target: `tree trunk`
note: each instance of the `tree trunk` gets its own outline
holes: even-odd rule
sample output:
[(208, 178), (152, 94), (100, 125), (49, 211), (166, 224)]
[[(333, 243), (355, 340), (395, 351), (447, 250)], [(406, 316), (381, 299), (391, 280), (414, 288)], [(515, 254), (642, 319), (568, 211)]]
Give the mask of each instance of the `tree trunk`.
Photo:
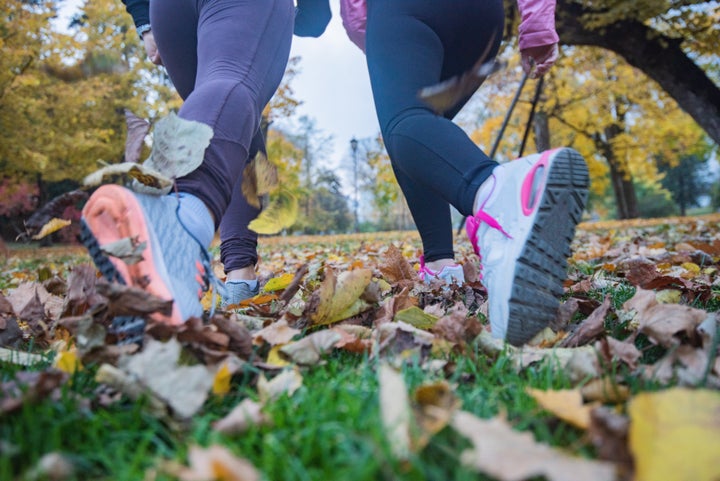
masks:
[(622, 132), (622, 128), (619, 125), (615, 124), (605, 128), (604, 133), (604, 138), (598, 134), (593, 137), (596, 146), (606, 159), (610, 168), (611, 182), (616, 200), (617, 208), (617, 217), (620, 219), (630, 219), (639, 217), (639, 213), (637, 197), (631, 175), (616, 156), (612, 146), (612, 140)]
[(535, 135), (535, 142), (538, 153), (551, 149), (550, 140), (550, 136), (548, 116), (545, 111), (541, 110), (535, 113), (533, 124), (533, 127)]
[(595, 30), (588, 29), (579, 20), (585, 15), (593, 12), (572, 0), (559, 0), (557, 4), (557, 29), (563, 44), (595, 46), (611, 50), (622, 56), (631, 65), (639, 69), (656, 82), (703, 128), (716, 144), (720, 145), (720, 88), (711, 81), (703, 70), (695, 64), (681, 48), (682, 39), (670, 38), (637, 21), (619, 21)]

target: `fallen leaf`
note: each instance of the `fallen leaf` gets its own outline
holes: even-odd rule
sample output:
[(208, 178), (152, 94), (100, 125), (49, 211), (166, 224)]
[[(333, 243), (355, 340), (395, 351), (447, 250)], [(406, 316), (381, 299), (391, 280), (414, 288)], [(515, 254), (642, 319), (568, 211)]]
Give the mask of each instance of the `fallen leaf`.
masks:
[(450, 422), (454, 414), (461, 407), (461, 402), (453, 392), (449, 384), (445, 381), (427, 383), (418, 387), (413, 394), (413, 409), (415, 430), (411, 430), (411, 439), (413, 451), (418, 453), (428, 444), (433, 436), (445, 428)]
[(482, 325), (476, 316), (468, 315), (468, 309), (461, 303), (457, 303), (448, 313), (440, 318), (435, 324), (432, 329), (433, 333), (441, 338), (456, 344), (471, 342), (482, 330)]
[(368, 269), (358, 269), (351, 271), (343, 271), (336, 277), (334, 271), (326, 266), (325, 277), (320, 287), (313, 295), (319, 298), (315, 312), (308, 313), (314, 325), (327, 325), (348, 318), (370, 307), (369, 303), (359, 299), (372, 279), (372, 272)]
[(52, 218), (49, 222), (42, 226), (41, 230), (37, 234), (32, 236), (33, 240), (38, 240), (43, 238), (59, 230), (72, 224), (71, 221), (58, 218)]
[(173, 182), (171, 179), (143, 164), (125, 163), (108, 165), (85, 177), (82, 184), (89, 187), (100, 185), (116, 176), (120, 176), (128, 180), (137, 180), (140, 184), (149, 188), (147, 191), (141, 189), (133, 188), (133, 190), (141, 190), (147, 193), (154, 193), (158, 195), (167, 194), (171, 189)]
[(248, 228), (256, 233), (270, 235), (279, 233), (284, 229), (292, 226), (297, 220), (299, 209), (297, 198), (291, 193), (285, 190), (281, 189), (271, 196), (271, 202), (258, 216), (249, 223)]
[(135, 378), (141, 385), (167, 404), (180, 419), (190, 419), (203, 405), (213, 384), (214, 377), (207, 367), (202, 365), (186, 366), (178, 364), (180, 357), (181, 347), (178, 341), (174, 339), (164, 343), (150, 339), (145, 344), (141, 353), (121, 358), (119, 364), (120, 368)]
[(720, 478), (720, 465), (717, 461), (720, 449), (720, 395), (715, 391), (675, 388), (664, 391), (641, 393), (631, 400), (628, 410), (631, 421), (629, 439), (629, 443), (636, 465), (635, 480), (640, 481), (673, 480), (715, 481)]
[(222, 396), (230, 392), (231, 384), (232, 374), (228, 365), (223, 363), (220, 367), (216, 372), (214, 376), (212, 390), (213, 394)]
[(628, 418), (605, 406), (598, 406), (591, 411), (591, 422), (588, 431), (588, 437), (596, 449), (599, 459), (617, 463), (622, 479), (628, 479), (633, 467), (633, 463), (628, 444), (628, 435), (630, 422)]
[(205, 152), (213, 135), (212, 128), (207, 124), (191, 120), (183, 119), (172, 112), (155, 124), (153, 132), (153, 144), (150, 157), (142, 164), (147, 168), (155, 170), (167, 178), (172, 179), (183, 177), (197, 169), (203, 161)]
[(680, 334), (692, 336), (696, 328), (710, 315), (705, 311), (687, 306), (671, 304), (661, 304), (657, 302), (654, 292), (638, 288), (635, 295), (622, 306), (625, 311), (634, 311), (639, 327), (639, 331), (645, 333), (652, 341), (665, 347), (669, 347), (681, 343), (676, 336)]
[(75, 479), (75, 468), (68, 458), (61, 454), (53, 451), (42, 456), (35, 466), (25, 473), (22, 479), (26, 481), (34, 481), (38, 480), (51, 481), (62, 481), (70, 479)]
[(550, 412), (557, 417), (581, 429), (588, 429), (590, 422), (590, 413), (594, 406), (583, 403), (583, 396), (579, 390), (542, 390), (530, 388), (526, 388), (525, 391), (536, 400), (541, 407)]
[(147, 246), (147, 242), (138, 243), (136, 239), (127, 237), (114, 242), (102, 245), (99, 249), (105, 254), (119, 259), (129, 265), (137, 264), (139, 262), (143, 260), (143, 253)]
[(438, 320), (437, 317), (427, 314), (421, 309), (413, 305), (412, 307), (399, 311), (395, 315), (395, 321), (407, 323), (419, 329), (428, 330), (433, 328)]
[(299, 340), (280, 347), (279, 351), (292, 362), (304, 366), (314, 365), (320, 362), (322, 356), (331, 351), (342, 338), (341, 334), (332, 330), (321, 330), (304, 337)]
[(229, 413), (224, 417), (213, 424), (213, 429), (221, 433), (228, 435), (236, 435), (244, 433), (248, 429), (253, 426), (261, 426), (267, 424), (269, 421), (267, 417), (262, 411), (263, 405), (250, 399), (246, 398)]
[(297, 368), (287, 369), (278, 374), (269, 382), (262, 373), (257, 381), (257, 388), (261, 403), (265, 404), (270, 401), (274, 401), (283, 395), (292, 396), (293, 393), (302, 386), (303, 380), (302, 376)]
[(273, 292), (283, 290), (289, 286), (295, 277), (295, 273), (286, 273), (280, 276), (270, 279), (263, 287), (263, 291), (268, 292)]
[(608, 463), (574, 457), (554, 448), (536, 442), (531, 433), (515, 431), (505, 420), (498, 418), (487, 420), (480, 419), (469, 413), (459, 410), (454, 416), (451, 424), (453, 428), (472, 442), (473, 447), (461, 453), (461, 460), (464, 464), (501, 481), (521, 481), (534, 477), (543, 476), (549, 481), (575, 481), (580, 480), (611, 481), (616, 479), (614, 467)]
[(606, 296), (603, 304), (599, 307), (586, 319), (581, 323), (575, 331), (560, 344), (561, 347), (575, 347), (587, 344), (595, 338), (604, 332), (604, 320), (611, 306), (610, 296)]
[(588, 402), (597, 401), (603, 403), (620, 403), (626, 401), (630, 395), (630, 389), (626, 386), (620, 384), (608, 377), (590, 380), (589, 382), (581, 387), (580, 391), (584, 400)]
[(243, 174), (241, 188), (242, 192), (249, 204), (257, 208), (261, 207), (260, 197), (274, 191), (279, 186), (278, 171), (277, 166), (270, 162), (264, 153), (258, 152), (256, 156), (251, 160), (245, 168)]
[(385, 278), (392, 284), (396, 284), (402, 281), (408, 281), (413, 284), (417, 278), (417, 274), (398, 248), (394, 244), (390, 244), (386, 252), (382, 263), (379, 268)]
[(379, 366), (378, 373), (380, 410), (383, 429), (391, 450), (396, 459), (408, 460), (411, 450), (410, 428), (412, 417), (412, 413), (405, 383), (401, 373), (384, 363)]
[(280, 320), (271, 324), (257, 332), (253, 336), (253, 343), (256, 345), (261, 345), (266, 343), (272, 346), (289, 343), (297, 335), (301, 333), (301, 331), (297, 329), (291, 328), (285, 320)]
[(68, 374), (72, 374), (83, 369), (75, 348), (70, 350), (64, 350), (58, 353), (57, 354), (53, 362), (53, 367)]
[(236, 456), (226, 447), (218, 445), (212, 445), (207, 448), (192, 445), (189, 449), (188, 458), (189, 467), (183, 466), (173, 462), (166, 462), (161, 465), (161, 471), (182, 481), (259, 481), (261, 478), (260, 474), (250, 462)]
[(635, 345), (632, 339), (621, 341), (609, 336), (602, 339), (599, 343), (598, 350), (603, 354), (606, 360), (610, 362), (619, 360), (627, 364), (632, 369), (636, 368), (642, 355), (640, 351)]
[(145, 138), (149, 131), (150, 125), (148, 121), (137, 116), (128, 109), (124, 110), (126, 122), (127, 132), (124, 155), (124, 162), (137, 163), (140, 159), (141, 153)]

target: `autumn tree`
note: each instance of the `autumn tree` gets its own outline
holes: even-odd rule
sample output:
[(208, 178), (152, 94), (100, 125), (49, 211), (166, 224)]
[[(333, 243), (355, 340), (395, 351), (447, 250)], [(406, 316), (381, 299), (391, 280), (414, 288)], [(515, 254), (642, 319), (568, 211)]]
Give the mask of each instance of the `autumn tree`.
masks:
[[(615, 52), (658, 84), (686, 112), (703, 128), (716, 144), (720, 144), (720, 89), (717, 84), (718, 74), (718, 52), (717, 47), (720, 42), (720, 12), (715, 1), (689, 0), (646, 0), (629, 2), (625, 0), (602, 0), (590, 2), (578, 0), (557, 0), (557, 28), (562, 44), (569, 45), (596, 46)], [(506, 3), (510, 25), (517, 22), (517, 12), (514, 1)]]

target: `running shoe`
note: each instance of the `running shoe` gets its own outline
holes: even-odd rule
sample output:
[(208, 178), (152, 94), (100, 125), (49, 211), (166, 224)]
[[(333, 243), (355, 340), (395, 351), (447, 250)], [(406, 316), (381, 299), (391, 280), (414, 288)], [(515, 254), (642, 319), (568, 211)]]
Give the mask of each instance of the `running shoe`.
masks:
[(483, 282), (488, 291), (489, 319), (493, 336), (515, 345), (523, 344), (548, 325), (556, 315), (566, 276), (567, 261), (576, 226), (581, 219), (588, 193), (589, 179), (587, 164), (577, 151), (567, 148), (561, 148), (522, 158), (497, 166), (489, 179), (492, 183), (476, 214), (467, 218), (466, 229), (469, 238), (480, 259)]
[(254, 287), (251, 287), (249, 283), (242, 280), (236, 280), (228, 282), (226, 281), (224, 290), (221, 297), (221, 308), (225, 309), (229, 306), (238, 304), (244, 300), (257, 296), (259, 292), (259, 284), (256, 280), (254, 283)]
[[(81, 240), (87, 248), (96, 265), (107, 280), (138, 287), (160, 298), (173, 301), (172, 313), (168, 316), (158, 313), (151, 315), (154, 320), (174, 325), (183, 324), (189, 317), (201, 317), (204, 311), (199, 299), (209, 286), (211, 271), (209, 254), (196, 238), (186, 231), (177, 215), (180, 200), (175, 195), (157, 196), (138, 194), (118, 185), (104, 185), (96, 190), (83, 209), (81, 224)], [(101, 247), (126, 238), (130, 238), (147, 245), (139, 262), (130, 264), (103, 251)], [(137, 335), (137, 321), (131, 328), (124, 325), (125, 320), (121, 319), (112, 325), (119, 330), (133, 330), (127, 335)]]
[(418, 274), (422, 282), (429, 283), (434, 279), (438, 279), (448, 284), (452, 284), (454, 282), (459, 285), (463, 285), (465, 281), (463, 269), (461, 265), (457, 264), (445, 266), (439, 271), (434, 271), (427, 266), (424, 261), (424, 256), (420, 256), (420, 266)]

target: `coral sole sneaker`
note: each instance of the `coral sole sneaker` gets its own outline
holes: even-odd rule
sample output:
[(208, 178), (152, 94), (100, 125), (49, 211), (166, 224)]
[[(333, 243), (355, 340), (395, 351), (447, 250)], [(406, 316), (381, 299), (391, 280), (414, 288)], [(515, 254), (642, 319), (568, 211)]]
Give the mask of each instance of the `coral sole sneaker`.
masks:
[(506, 339), (510, 344), (519, 345), (525, 343), (555, 318), (566, 275), (567, 260), (576, 225), (580, 221), (588, 193), (589, 180), (587, 164), (575, 150), (565, 148), (537, 154), (500, 165), (493, 172), (494, 186), (476, 214), (467, 218), (467, 233), (481, 261), (483, 282), (488, 290), (490, 323), (493, 336)]
[[(118, 281), (128, 285), (139, 287), (160, 298), (174, 301), (171, 315), (154, 314), (153, 319), (170, 324), (180, 324), (192, 316), (201, 316), (203, 311), (199, 299), (202, 292), (200, 287), (205, 283), (202, 256), (203, 249), (198, 243), (184, 228), (178, 219), (176, 213), (178, 201), (174, 196), (153, 196), (138, 194), (118, 185), (103, 185), (92, 195), (83, 209), (81, 238), (101, 273), (110, 281)], [(140, 243), (147, 243), (140, 262), (128, 265), (120, 259), (107, 255), (100, 247), (129, 237)]]

